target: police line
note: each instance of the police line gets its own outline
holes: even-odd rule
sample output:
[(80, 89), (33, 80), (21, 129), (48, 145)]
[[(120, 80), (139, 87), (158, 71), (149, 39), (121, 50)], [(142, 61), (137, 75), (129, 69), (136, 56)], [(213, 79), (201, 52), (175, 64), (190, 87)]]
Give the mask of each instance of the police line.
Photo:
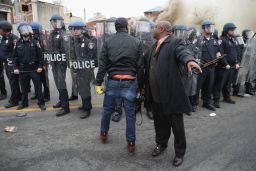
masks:
[[(69, 65), (71, 69), (87, 69), (94, 68), (96, 67), (96, 63), (95, 60), (69, 60)], [(44, 53), (44, 60), (48, 61), (49, 62), (65, 62), (67, 61), (66, 54), (49, 53)]]

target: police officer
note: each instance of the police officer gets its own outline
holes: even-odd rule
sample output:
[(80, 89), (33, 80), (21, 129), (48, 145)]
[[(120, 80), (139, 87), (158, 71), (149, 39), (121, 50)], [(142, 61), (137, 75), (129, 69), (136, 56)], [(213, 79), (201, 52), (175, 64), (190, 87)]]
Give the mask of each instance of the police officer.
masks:
[[(216, 39), (212, 36), (214, 31), (214, 27), (213, 29), (214, 23), (210, 20), (206, 20), (202, 22), (202, 31), (203, 29), (202, 35), (200, 38), (200, 44), (201, 52), (200, 63), (204, 64), (213, 60), (220, 57), (221, 55), (218, 43)], [(211, 98), (212, 88), (214, 83), (215, 71), (215, 67), (216, 66), (212, 65), (205, 68), (203, 68), (203, 72), (199, 75), (198, 80), (197, 90), (196, 99), (198, 105), (200, 89), (203, 102), (203, 107), (213, 111), (215, 111), (215, 107), (212, 105)]]
[(86, 29), (86, 24), (83, 22), (74, 22), (69, 25), (69, 29), (71, 32), (73, 36), (70, 42), (70, 49), (71, 53), (69, 57), (69, 64), (71, 71), (72, 69), (75, 74), (77, 74), (77, 88), (78, 92), (81, 97), (82, 101), (82, 105), (79, 109), (83, 111), (83, 112), (79, 118), (84, 119), (90, 116), (92, 107), (91, 100), (91, 88), (90, 83), (91, 83), (93, 79), (92, 70), (97, 66), (95, 66), (97, 58), (97, 51), (95, 42), (91, 41), (88, 36), (88, 35), (84, 33), (85, 27)]
[[(249, 40), (255, 36), (255, 32), (253, 32), (253, 31), (249, 29), (246, 29), (242, 31), (242, 35), (245, 43), (245, 46), (247, 46)], [(255, 93), (256, 85), (254, 89), (253, 86), (251, 82), (245, 82), (245, 93), (249, 94), (250, 95), (255, 95)]]
[[(141, 18), (136, 22), (135, 37), (139, 39), (141, 41), (142, 45), (144, 60), (146, 61), (147, 59), (150, 47), (153, 45), (156, 40), (153, 38), (152, 29), (155, 27), (155, 23), (146, 18), (142, 17), (144, 18)], [(152, 106), (145, 106), (149, 103), (144, 102), (144, 106), (146, 109), (146, 113), (147, 117), (151, 120), (153, 120)], [(141, 112), (141, 97), (145, 96), (144, 95), (144, 93), (137, 97), (137, 103), (136, 112)]]
[[(17, 106), (21, 98), (20, 88), (19, 83), (19, 79), (17, 75), (13, 74), (13, 66), (12, 61), (13, 49), (16, 42), (18, 38), (17, 36), (11, 33), (12, 29), (12, 25), (9, 22), (5, 21), (0, 21), (0, 33), (2, 37), (2, 38), (0, 46), (0, 61), (2, 61), (3, 62), (5, 66), (6, 74), (8, 78), (11, 90), (11, 95), (8, 104), (5, 105), (5, 108), (9, 108)], [(5, 92), (1, 92), (4, 94), (5, 96)], [(1, 80), (2, 84), (4, 83)]]
[[(4, 100), (7, 96), (7, 92), (5, 88), (5, 84), (4, 73), (4, 62), (0, 57), (0, 100)], [(3, 31), (0, 27), (0, 43), (1, 43)], [(1, 24), (0, 26), (1, 28)]]
[(66, 84), (65, 80), (66, 76), (67, 64), (67, 58), (68, 53), (66, 53), (66, 50), (69, 44), (68, 37), (66, 33), (64, 23), (64, 19), (59, 15), (53, 15), (50, 20), (52, 26), (54, 30), (50, 33), (49, 37), (48, 46), (48, 50), (50, 57), (50, 63), (51, 63), (54, 80), (59, 93), (59, 101), (55, 106), (54, 104), (53, 108), (62, 108), (56, 114), (57, 117), (63, 116), (69, 113), (70, 113), (68, 98), (68, 93)]
[(214, 85), (213, 93), (214, 99), (214, 105), (216, 108), (220, 108), (219, 102), (220, 98), (220, 94), (222, 91), (223, 97), (223, 101), (227, 103), (234, 104), (235, 102), (230, 98), (231, 94), (231, 85), (236, 72), (239, 68), (239, 47), (237, 41), (233, 38), (236, 27), (234, 23), (226, 23), (223, 28), (222, 36), (221, 36), (219, 41), (220, 47), (222, 54), (226, 54), (227, 56), (222, 59), (218, 64), (216, 68), (216, 77)]
[[(181, 70), (183, 84), (185, 88), (187, 94), (192, 100), (192, 95), (194, 95), (191, 90), (193, 78), (193, 77), (194, 76), (189, 74), (186, 66), (182, 65), (179, 66), (180, 72)], [(188, 47), (188, 43), (189, 43), (187, 39), (188, 39), (188, 32), (192, 31), (190, 30), (189, 30), (187, 26), (182, 24), (178, 24), (180, 25), (175, 25), (173, 29), (173, 33), (176, 38), (184, 40), (186, 43), (187, 48), (189, 49)], [(192, 105), (192, 101), (190, 101), (192, 106), (192, 110), (194, 113), (196, 109), (195, 105)], [(189, 112), (188, 112), (185, 114), (189, 116), (192, 114)], [(189, 47), (191, 47), (190, 45)]]
[[(234, 38), (237, 43), (238, 43), (239, 57), (239, 63), (241, 63), (243, 53), (245, 46), (245, 44), (242, 36), (238, 34), (237, 34), (233, 36), (235, 37)], [(234, 78), (233, 79), (232, 83), (233, 91), (233, 96), (242, 97), (243, 97), (243, 95), (239, 93), (239, 90), (241, 85), (239, 84), (242, 84), (237, 82), (238, 75), (238, 71), (240, 70), (237, 70)]]
[[(186, 71), (184, 75), (183, 81), (185, 81), (184, 84), (184, 85), (187, 89), (187, 93), (189, 97), (190, 102), (192, 106), (192, 112), (196, 112), (197, 109), (196, 96), (197, 98), (196, 94), (197, 88), (198, 74), (192, 73), (192, 75), (189, 75), (187, 71)], [(198, 43), (197, 30), (193, 27), (188, 27), (187, 30), (186, 43), (186, 47), (192, 52), (194, 57), (195, 57), (196, 61), (199, 61), (199, 58), (201, 54), (200, 47), (198, 47)]]
[(182, 24), (178, 24), (180, 25), (175, 25), (173, 29), (174, 36), (177, 38), (185, 40), (185, 39), (187, 35), (187, 26)]
[[(44, 60), (43, 72), (39, 73), (41, 82), (42, 82), (44, 89), (43, 93), (45, 101), (49, 101), (50, 99), (49, 81), (48, 74), (48, 61)], [(42, 25), (38, 22), (32, 22), (31, 25), (33, 32), (33, 38), (39, 42), (40, 44), (42, 53), (46, 52), (45, 51), (45, 44), (42, 32)]]
[(42, 93), (42, 84), (40, 80), (40, 77), (38, 73), (41, 73), (43, 69), (43, 61), (41, 49), (39, 42), (32, 38), (32, 29), (30, 25), (23, 23), (18, 26), (18, 33), (19, 31), (21, 37), (17, 42), (14, 48), (13, 62), (14, 64), (14, 74), (20, 75), (19, 76), (22, 94), (22, 101), (17, 110), (20, 110), (24, 108), (28, 107), (28, 83), (31, 77), (33, 81), (35, 85), (35, 87), (36, 93), (38, 97), (38, 104), (40, 109), (42, 110), (46, 110), (44, 99)]

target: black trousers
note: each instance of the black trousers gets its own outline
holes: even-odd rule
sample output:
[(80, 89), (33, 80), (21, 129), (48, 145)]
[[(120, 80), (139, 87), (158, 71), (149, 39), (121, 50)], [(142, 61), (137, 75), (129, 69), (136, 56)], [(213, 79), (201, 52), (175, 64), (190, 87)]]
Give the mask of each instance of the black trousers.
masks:
[(40, 75), (37, 73), (33, 71), (29, 72), (22, 73), (18, 76), (20, 76), (20, 82), (22, 93), (22, 105), (26, 106), (27, 104), (28, 106), (28, 95), (29, 89), (28, 84), (30, 80), (31, 78), (34, 84), (36, 93), (38, 100), (38, 105), (43, 105), (45, 104), (43, 95), (42, 94), (42, 84), (40, 80)]
[(0, 92), (1, 94), (6, 95), (7, 93), (6, 89), (5, 88), (4, 72), (4, 65), (3, 61), (0, 61)]
[[(50, 95), (49, 84), (48, 71), (48, 67), (46, 66), (40, 74), (39, 72), (40, 78), (40, 82), (41, 80), (44, 89), (43, 94), (44, 98), (46, 99), (50, 99)], [(35, 89), (35, 94), (37, 98), (37, 92)], [(28, 86), (30, 86), (30, 81), (29, 84)], [(34, 81), (33, 84), (35, 85)]]
[(216, 77), (213, 90), (213, 95), (214, 101), (219, 101), (220, 99), (221, 91), (223, 95), (224, 100), (230, 98), (231, 92), (231, 87), (234, 76), (235, 78), (236, 70), (232, 68), (228, 70), (229, 69), (220, 68), (216, 68)]
[(197, 106), (199, 102), (199, 97), (200, 91), (201, 89), (201, 93), (202, 99), (204, 104), (210, 104), (211, 102), (211, 98), (212, 90), (214, 82), (215, 74), (215, 68), (213, 67), (209, 67), (204, 69), (203, 68), (203, 73), (198, 76), (198, 80), (196, 96), (196, 102)]
[(52, 65), (52, 71), (55, 83), (59, 93), (59, 101), (61, 105), (62, 108), (69, 108), (68, 93), (65, 78), (66, 80), (66, 76), (67, 64), (66, 62), (54, 62), (50, 65)]
[(50, 97), (49, 81), (48, 74), (48, 66), (45, 66), (42, 73), (40, 73), (40, 79), (43, 85), (44, 89), (44, 98), (45, 98), (49, 99)]
[(185, 156), (186, 147), (186, 143), (185, 130), (184, 125), (183, 114), (164, 114), (163, 112), (162, 105), (159, 103), (155, 103), (153, 102), (152, 106), (153, 112), (154, 124), (156, 135), (156, 143), (162, 145), (160, 146), (167, 147), (168, 145), (168, 141), (170, 137), (171, 133), (171, 129), (172, 130), (174, 137), (174, 147), (176, 156), (181, 157)]
[(82, 98), (82, 106), (84, 110), (89, 111), (92, 109), (91, 96), (86, 97), (88, 98)]
[(11, 90), (11, 96), (9, 100), (9, 103), (16, 104), (18, 104), (21, 99), (21, 94), (19, 80), (19, 76), (15, 74), (13, 74), (14, 69), (13, 66), (9, 65), (7, 63), (5, 64), (6, 74), (8, 78)]

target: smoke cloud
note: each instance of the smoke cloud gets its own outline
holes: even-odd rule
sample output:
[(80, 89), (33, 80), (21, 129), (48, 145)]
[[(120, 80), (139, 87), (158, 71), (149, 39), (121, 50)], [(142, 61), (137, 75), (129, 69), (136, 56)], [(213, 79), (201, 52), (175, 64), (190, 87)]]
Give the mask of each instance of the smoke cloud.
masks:
[(240, 33), (244, 29), (251, 29), (256, 31), (256, 17), (255, 13), (256, 7), (256, 0), (170, 0), (168, 5), (163, 13), (160, 14), (157, 20), (167, 20), (174, 24), (183, 24), (197, 26), (195, 27), (200, 28), (201, 22), (205, 19), (211, 19), (214, 21), (219, 32), (222, 31), (223, 25), (228, 22), (233, 22), (237, 25), (237, 29)]

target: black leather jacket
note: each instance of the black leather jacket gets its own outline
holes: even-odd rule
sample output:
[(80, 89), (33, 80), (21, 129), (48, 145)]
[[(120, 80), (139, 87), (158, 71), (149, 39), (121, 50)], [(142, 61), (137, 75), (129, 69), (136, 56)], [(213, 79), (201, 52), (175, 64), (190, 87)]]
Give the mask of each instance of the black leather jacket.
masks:
[(127, 33), (123, 32), (118, 32), (115, 34), (110, 36), (104, 43), (99, 60), (99, 68), (98, 73), (96, 79), (96, 83), (97, 85), (101, 85), (103, 81), (105, 74), (108, 73), (110, 78), (111, 76), (118, 74), (126, 74), (128, 75), (137, 76), (138, 84), (139, 88), (142, 88), (144, 69), (144, 65), (142, 45), (140, 41)]

